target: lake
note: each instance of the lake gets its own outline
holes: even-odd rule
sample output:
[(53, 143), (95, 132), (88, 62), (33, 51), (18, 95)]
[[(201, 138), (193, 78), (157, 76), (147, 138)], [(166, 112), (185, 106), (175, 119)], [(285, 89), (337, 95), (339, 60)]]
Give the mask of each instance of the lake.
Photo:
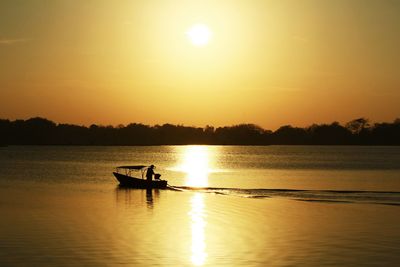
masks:
[[(395, 266), (400, 260), (400, 147), (324, 146), (154, 146), (128, 147), (51, 146), (11, 146), (0, 148), (0, 266), (144, 266), (152, 265), (177, 266)], [(145, 190), (120, 188), (112, 173), (117, 166), (153, 164), (171, 186), (169, 190)]]

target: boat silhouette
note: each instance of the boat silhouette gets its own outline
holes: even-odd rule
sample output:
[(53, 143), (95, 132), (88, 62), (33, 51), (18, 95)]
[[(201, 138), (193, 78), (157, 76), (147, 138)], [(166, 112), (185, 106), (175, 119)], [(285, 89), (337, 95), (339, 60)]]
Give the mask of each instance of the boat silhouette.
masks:
[[(121, 186), (125, 187), (138, 188), (167, 188), (167, 181), (159, 179), (161, 175), (159, 174), (155, 174), (155, 180), (149, 180), (145, 179), (144, 175), (148, 167), (144, 165), (135, 165), (133, 166), (122, 166), (116, 167), (116, 171), (113, 173), (116, 178), (119, 182)], [(135, 175), (135, 173), (138, 177), (140, 173), (140, 178), (133, 176)]]

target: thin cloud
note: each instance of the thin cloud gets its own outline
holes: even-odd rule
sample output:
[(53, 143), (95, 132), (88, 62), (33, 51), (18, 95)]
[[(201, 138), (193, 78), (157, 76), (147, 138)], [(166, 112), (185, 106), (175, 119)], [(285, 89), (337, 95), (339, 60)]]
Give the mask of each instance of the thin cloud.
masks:
[(4, 39), (0, 39), (0, 45), (13, 45), (13, 44), (26, 42), (30, 39), (18, 38), (20, 39), (3, 38)]

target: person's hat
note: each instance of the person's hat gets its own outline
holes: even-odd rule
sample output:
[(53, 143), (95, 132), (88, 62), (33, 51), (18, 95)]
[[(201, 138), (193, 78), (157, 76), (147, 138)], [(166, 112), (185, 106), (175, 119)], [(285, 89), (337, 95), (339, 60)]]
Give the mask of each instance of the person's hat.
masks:
[(155, 166), (154, 165), (150, 165), (150, 168), (154, 168)]

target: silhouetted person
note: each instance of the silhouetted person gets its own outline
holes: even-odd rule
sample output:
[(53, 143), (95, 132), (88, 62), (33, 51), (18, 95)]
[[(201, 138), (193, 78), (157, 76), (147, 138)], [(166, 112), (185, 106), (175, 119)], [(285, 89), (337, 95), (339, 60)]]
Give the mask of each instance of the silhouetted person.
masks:
[(154, 171), (154, 167), (156, 166), (152, 165), (150, 166), (149, 166), (146, 173), (146, 177), (147, 181), (151, 181), (154, 174), (155, 174)]

